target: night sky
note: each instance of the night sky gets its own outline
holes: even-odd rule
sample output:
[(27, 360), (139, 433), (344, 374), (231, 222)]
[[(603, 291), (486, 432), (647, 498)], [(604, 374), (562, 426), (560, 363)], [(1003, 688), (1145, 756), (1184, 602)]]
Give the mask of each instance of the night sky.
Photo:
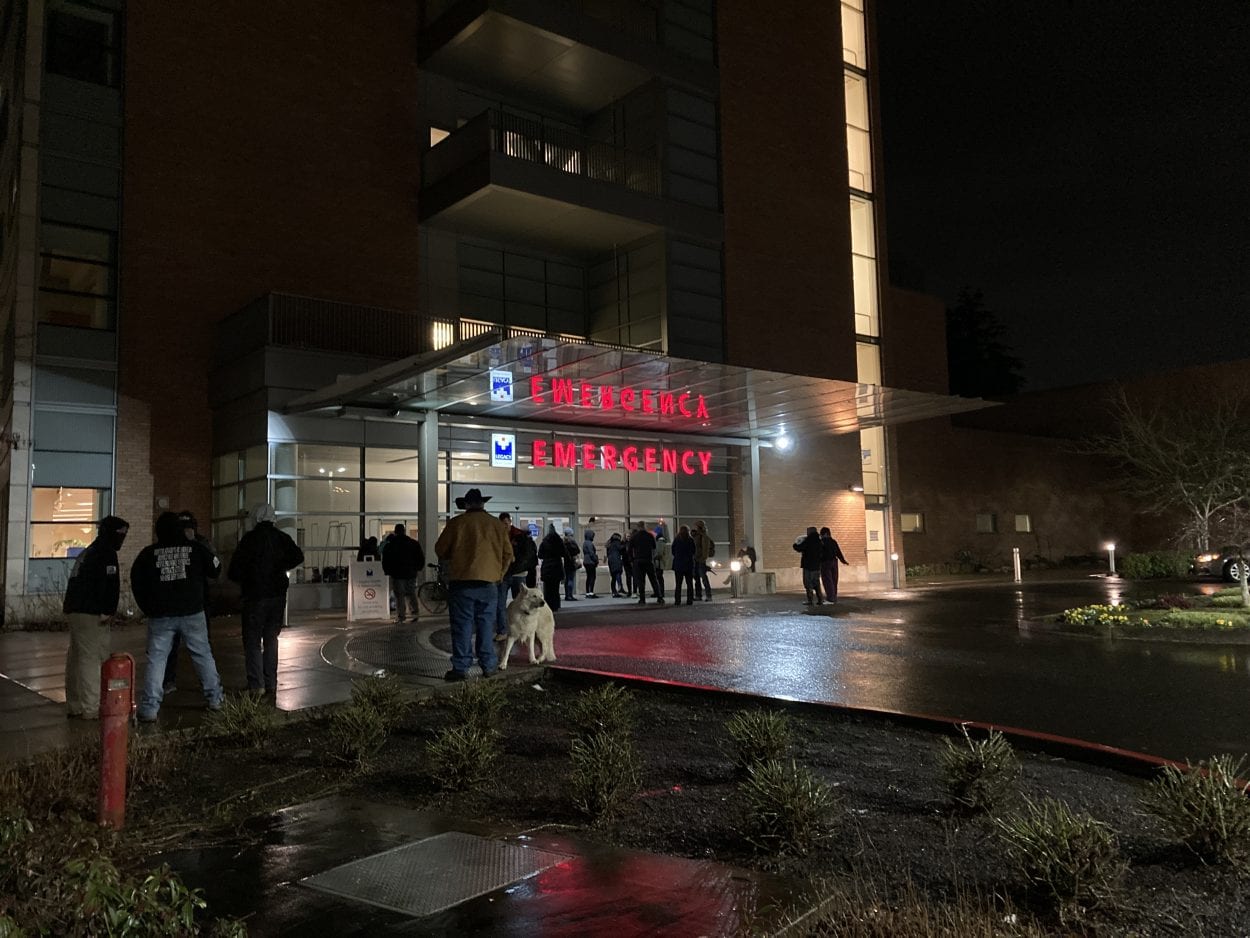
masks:
[(893, 282), (953, 301), (962, 285), (983, 289), (986, 303), (1007, 326), (1007, 340), (1023, 360), (1029, 390), (1250, 356), (1250, 0), (1050, 0), (882, 0), (878, 7), (888, 244)]

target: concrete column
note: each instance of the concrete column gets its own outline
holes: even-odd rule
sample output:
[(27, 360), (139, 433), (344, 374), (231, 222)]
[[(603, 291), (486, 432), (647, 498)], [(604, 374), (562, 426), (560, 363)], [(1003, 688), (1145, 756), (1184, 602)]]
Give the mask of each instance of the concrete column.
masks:
[(434, 560), (433, 546), (437, 537), (439, 508), (438, 499), (438, 425), (437, 412), (432, 410), (425, 412), (424, 418), (418, 426), (418, 538), (430, 562)]
[[(746, 502), (744, 519), (750, 546), (754, 547), (757, 557), (757, 570), (766, 570), (766, 561), (763, 549), (764, 534), (761, 511), (760, 456), (759, 440), (752, 438), (749, 448), (749, 484), (745, 490)], [(730, 556), (737, 556), (735, 548)]]

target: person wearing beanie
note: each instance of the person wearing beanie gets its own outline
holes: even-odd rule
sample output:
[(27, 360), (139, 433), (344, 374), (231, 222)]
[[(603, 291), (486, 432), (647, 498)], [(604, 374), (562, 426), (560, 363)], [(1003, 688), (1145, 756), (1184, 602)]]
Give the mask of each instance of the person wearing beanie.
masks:
[(63, 611), (68, 617), (70, 640), (65, 669), (67, 717), (97, 719), (99, 710), (101, 664), (108, 657), (111, 637), (109, 623), (117, 609), (120, 591), (118, 552), (128, 532), (128, 524), (122, 518), (110, 515), (98, 522), (96, 539), (77, 556), (69, 577), (63, 603)]
[(242, 599), (242, 635), (247, 685), (250, 692), (267, 694), (270, 703), (276, 703), (278, 652), (278, 638), (283, 625), (289, 581), (288, 572), (304, 562), (303, 552), (288, 535), (275, 526), (275, 512), (271, 505), (262, 502), (252, 510), (252, 528), (240, 539), (227, 573), (229, 579), (240, 584)]
[(218, 577), (221, 563), (212, 552), (196, 541), (187, 538), (182, 524), (174, 512), (163, 512), (156, 521), (156, 541), (140, 552), (131, 569), (131, 585), (137, 603), (148, 618), (147, 663), (137, 713), (140, 722), (155, 721), (164, 696), (163, 683), (166, 665), (174, 636), (180, 635), (191, 657), (208, 707), (214, 710), (221, 708), (223, 690), (208, 640), (204, 610), (205, 580)]

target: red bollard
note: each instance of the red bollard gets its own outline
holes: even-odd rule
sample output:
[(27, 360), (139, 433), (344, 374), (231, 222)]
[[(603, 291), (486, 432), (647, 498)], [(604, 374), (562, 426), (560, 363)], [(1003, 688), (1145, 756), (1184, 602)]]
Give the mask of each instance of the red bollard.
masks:
[(100, 727), (101, 731), (101, 768), (98, 810), (98, 822), (100, 826), (120, 830), (124, 825), (127, 766), (128, 730), (133, 708), (135, 667), (134, 660), (130, 654), (115, 653), (103, 663), (101, 673)]

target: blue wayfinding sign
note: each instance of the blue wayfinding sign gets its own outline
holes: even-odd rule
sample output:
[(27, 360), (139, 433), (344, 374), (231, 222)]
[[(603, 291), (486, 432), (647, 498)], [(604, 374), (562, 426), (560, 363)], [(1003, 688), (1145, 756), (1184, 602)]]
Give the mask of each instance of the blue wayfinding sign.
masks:
[(513, 402), (513, 376), (511, 372), (506, 370), (490, 370), (490, 401), (495, 402)]
[(516, 448), (515, 435), (496, 433), (492, 435), (491, 454), (491, 466), (497, 468), (514, 468), (516, 463)]

